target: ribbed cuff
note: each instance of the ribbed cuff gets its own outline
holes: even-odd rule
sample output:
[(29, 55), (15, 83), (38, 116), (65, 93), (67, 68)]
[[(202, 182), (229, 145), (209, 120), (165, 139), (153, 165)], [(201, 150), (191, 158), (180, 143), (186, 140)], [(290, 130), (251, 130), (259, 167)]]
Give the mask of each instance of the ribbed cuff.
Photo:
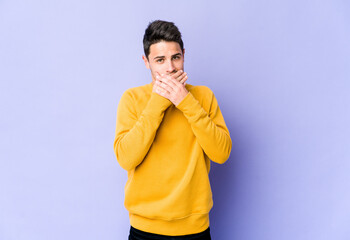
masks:
[(196, 117), (201, 114), (202, 114), (204, 110), (197, 99), (193, 96), (191, 92), (189, 92), (185, 97), (176, 107), (183, 112), (183, 113), (187, 118), (191, 118)]
[(172, 103), (171, 101), (164, 97), (154, 92), (152, 92), (149, 100), (144, 111), (145, 111), (145, 113), (150, 115), (153, 116), (160, 116)]

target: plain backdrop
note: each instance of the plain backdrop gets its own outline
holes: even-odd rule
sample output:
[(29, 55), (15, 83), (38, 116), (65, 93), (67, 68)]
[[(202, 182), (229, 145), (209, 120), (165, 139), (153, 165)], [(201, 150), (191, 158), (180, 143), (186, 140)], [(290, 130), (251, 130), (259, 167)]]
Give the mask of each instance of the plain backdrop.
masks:
[(209, 86), (217, 98), (231, 135), (233, 145), (230, 159), (223, 165), (212, 163), (210, 178), (214, 196), (214, 206), (210, 214), (211, 233), (214, 240), (311, 240), (345, 240), (350, 239), (350, 2), (343, 0), (193, 1), (159, 1), (65, 0), (37, 1), (0, 0), (0, 129), (0, 240), (68, 240), (72, 239), (97, 240), (127, 239), (129, 228), (128, 213), (124, 207), (124, 188), (127, 178), (126, 171), (119, 166), (113, 151), (117, 106), (123, 92), (129, 88), (149, 83), (152, 79), (141, 58), (143, 53), (142, 40), (145, 29), (150, 21), (160, 19), (175, 22), (182, 33), (185, 46), (185, 70), (189, 76), (188, 84)]

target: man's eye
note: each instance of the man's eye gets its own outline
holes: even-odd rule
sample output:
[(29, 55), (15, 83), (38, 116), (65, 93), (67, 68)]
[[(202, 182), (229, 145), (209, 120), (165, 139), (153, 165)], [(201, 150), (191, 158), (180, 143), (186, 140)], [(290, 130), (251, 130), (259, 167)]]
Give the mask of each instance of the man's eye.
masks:
[(163, 59), (158, 59), (155, 61), (159, 63), (163, 62)]
[(181, 57), (179, 56), (174, 56), (173, 59), (179, 59)]

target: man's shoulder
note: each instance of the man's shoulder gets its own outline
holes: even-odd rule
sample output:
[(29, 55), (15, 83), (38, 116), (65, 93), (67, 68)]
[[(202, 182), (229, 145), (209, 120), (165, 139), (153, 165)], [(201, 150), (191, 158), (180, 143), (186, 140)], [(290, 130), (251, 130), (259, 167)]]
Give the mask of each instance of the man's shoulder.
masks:
[(147, 84), (145, 84), (140, 86), (130, 87), (125, 90), (123, 94), (124, 97), (131, 97), (133, 98), (148, 95), (151, 93), (152, 87), (151, 83)]
[(186, 89), (192, 93), (192, 94), (196, 95), (200, 95), (200, 96), (204, 95), (205, 96), (212, 95), (213, 93), (211, 89), (207, 86), (203, 85), (196, 85), (186, 84)]
[(139, 86), (130, 87), (125, 90), (125, 92), (132, 93), (147, 92), (152, 89), (152, 87), (151, 83), (147, 83), (149, 84), (146, 84)]

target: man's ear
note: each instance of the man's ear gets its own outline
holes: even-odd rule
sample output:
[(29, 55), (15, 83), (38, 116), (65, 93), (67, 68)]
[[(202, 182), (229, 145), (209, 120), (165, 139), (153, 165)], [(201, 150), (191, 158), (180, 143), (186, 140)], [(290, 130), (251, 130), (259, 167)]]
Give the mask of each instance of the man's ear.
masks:
[(150, 69), (149, 62), (147, 58), (143, 55), (142, 54), (142, 58), (144, 62), (147, 69)]

